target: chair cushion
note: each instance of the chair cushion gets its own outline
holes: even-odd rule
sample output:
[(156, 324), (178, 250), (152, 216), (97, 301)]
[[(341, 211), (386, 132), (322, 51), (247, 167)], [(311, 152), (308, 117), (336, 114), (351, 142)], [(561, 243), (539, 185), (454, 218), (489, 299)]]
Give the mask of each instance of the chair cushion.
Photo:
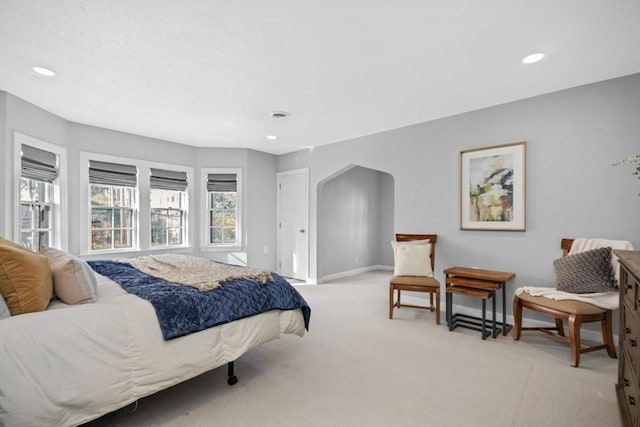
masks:
[(556, 300), (542, 296), (533, 296), (525, 292), (523, 292), (514, 298), (519, 298), (520, 300), (529, 302), (548, 308), (567, 313), (585, 315), (606, 313), (607, 310), (588, 303), (572, 300)]
[(427, 287), (431, 288), (440, 287), (440, 283), (436, 279), (432, 277), (412, 276), (394, 276), (390, 280), (391, 285), (399, 285), (420, 286)]
[(604, 247), (569, 255), (554, 261), (553, 264), (555, 269), (557, 281), (557, 289), (563, 291), (573, 293), (583, 293), (606, 292), (615, 290), (615, 283), (611, 261), (611, 247)]
[(417, 241), (399, 242), (393, 241), (392, 244), (394, 251), (394, 276), (419, 276), (432, 277), (433, 273), (431, 266), (431, 245), (428, 240), (423, 241)]

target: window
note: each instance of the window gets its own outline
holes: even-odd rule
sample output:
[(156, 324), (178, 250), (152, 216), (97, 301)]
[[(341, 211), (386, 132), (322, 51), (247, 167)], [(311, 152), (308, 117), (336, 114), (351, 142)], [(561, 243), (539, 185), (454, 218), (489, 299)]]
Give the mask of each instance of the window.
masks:
[(240, 219), (238, 189), (238, 174), (234, 173), (209, 173), (207, 176), (207, 197), (208, 219), (208, 245), (240, 245), (240, 240), (239, 225)]
[(36, 252), (42, 248), (51, 245), (53, 241), (54, 225), (53, 213), (54, 209), (54, 182), (58, 177), (58, 156), (51, 152), (28, 145), (21, 144), (21, 166), (19, 195), (20, 203), (20, 244)]
[(137, 168), (133, 166), (90, 160), (89, 175), (89, 184), (91, 215), (91, 250), (106, 250), (132, 248), (136, 248), (137, 232)]
[(188, 207), (187, 188), (188, 182), (186, 172), (181, 172), (150, 168), (150, 202), (151, 246), (155, 247), (164, 246), (182, 246), (186, 240), (187, 211)]

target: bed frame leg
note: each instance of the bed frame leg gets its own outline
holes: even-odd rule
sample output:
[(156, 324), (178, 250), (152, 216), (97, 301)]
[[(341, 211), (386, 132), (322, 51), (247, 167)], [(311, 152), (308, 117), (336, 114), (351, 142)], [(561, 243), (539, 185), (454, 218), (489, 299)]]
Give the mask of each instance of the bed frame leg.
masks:
[(238, 382), (238, 378), (234, 375), (234, 362), (232, 361), (228, 363), (228, 377), (227, 381), (230, 386), (235, 384)]

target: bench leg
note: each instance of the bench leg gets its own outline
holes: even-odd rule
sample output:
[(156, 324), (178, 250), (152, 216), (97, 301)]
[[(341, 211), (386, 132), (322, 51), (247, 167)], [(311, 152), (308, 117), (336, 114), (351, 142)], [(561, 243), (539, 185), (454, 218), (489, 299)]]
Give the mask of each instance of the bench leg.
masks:
[(513, 306), (514, 326), (513, 339), (515, 340), (519, 340), (521, 335), (522, 325), (522, 307), (520, 299), (516, 296), (514, 297)]
[(563, 320), (559, 318), (555, 318), (556, 329), (559, 336), (565, 337), (564, 331)]
[(578, 367), (580, 359), (580, 345), (581, 341), (580, 339), (581, 317), (575, 315), (571, 315), (568, 319), (569, 340), (570, 342), (571, 354), (570, 365), (573, 367)]
[(612, 311), (610, 310), (605, 313), (605, 317), (602, 321), (602, 330), (603, 340), (607, 350), (608, 355), (612, 358), (617, 358), (612, 332)]

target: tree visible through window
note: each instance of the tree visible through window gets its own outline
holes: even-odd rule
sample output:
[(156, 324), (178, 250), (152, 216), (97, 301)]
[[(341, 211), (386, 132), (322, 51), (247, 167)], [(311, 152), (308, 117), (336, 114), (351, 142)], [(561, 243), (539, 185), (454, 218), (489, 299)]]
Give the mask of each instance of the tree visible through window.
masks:
[(52, 214), (52, 198), (53, 184), (22, 177), (20, 179), (20, 243), (24, 246), (36, 252), (42, 248), (50, 245), (52, 238), (53, 223)]
[(53, 243), (54, 223), (53, 219), (54, 203), (54, 184), (59, 176), (58, 163), (58, 156), (50, 151), (25, 144), (20, 144), (21, 163), (20, 178), (20, 241), (22, 245), (32, 250), (37, 251), (44, 247), (49, 246)]
[(132, 248), (135, 230), (136, 198), (136, 189), (131, 187), (125, 187), (97, 184), (90, 184), (91, 208), (91, 249), (96, 250)]
[(182, 245), (184, 241), (186, 232), (187, 208), (187, 195), (186, 191), (181, 191), (151, 188), (150, 193), (151, 221), (151, 246), (167, 246)]
[(89, 189), (91, 212), (91, 250), (108, 250), (130, 248), (137, 249), (137, 166), (93, 160), (89, 160)]
[(212, 244), (237, 244), (237, 193), (235, 192), (209, 192), (209, 225), (210, 229), (209, 236), (209, 242)]
[(238, 173), (209, 173), (207, 176), (206, 188), (207, 188), (208, 225), (209, 229), (208, 238), (208, 244), (213, 245), (240, 245), (239, 224)]

